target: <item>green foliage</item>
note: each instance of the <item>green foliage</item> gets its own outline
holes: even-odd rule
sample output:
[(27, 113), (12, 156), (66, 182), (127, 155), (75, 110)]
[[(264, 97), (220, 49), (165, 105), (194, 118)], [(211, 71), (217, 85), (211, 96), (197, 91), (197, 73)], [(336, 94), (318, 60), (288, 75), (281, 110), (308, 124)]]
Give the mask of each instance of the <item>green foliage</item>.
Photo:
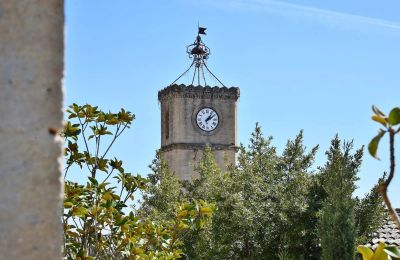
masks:
[(386, 211), (382, 197), (379, 193), (378, 188), (385, 178), (386, 174), (378, 181), (378, 184), (373, 187), (368, 194), (366, 194), (364, 198), (361, 199), (357, 198), (357, 202), (355, 210), (355, 224), (357, 232), (357, 237), (356, 243), (358, 245), (367, 243), (372, 236), (374, 231), (375, 231), (381, 226), (384, 221), (386, 215)]
[[(212, 223), (209, 227), (202, 230), (189, 233), (185, 240), (185, 251), (188, 259), (217, 259), (221, 256), (225, 255), (229, 249), (224, 245), (229, 245), (225, 238), (233, 236), (233, 230), (226, 230), (226, 223), (222, 223), (225, 217), (230, 212), (231, 201), (235, 199), (229, 197), (229, 191), (231, 186), (227, 174), (220, 170), (212, 154), (210, 147), (206, 148), (199, 163), (196, 168), (199, 177), (191, 182), (184, 182), (183, 187), (185, 191), (184, 195), (186, 199), (190, 199), (195, 200), (201, 197), (213, 203), (215, 209)], [(225, 242), (219, 243), (215, 243), (215, 239), (225, 239)], [(223, 245), (222, 248), (218, 246)]]
[(389, 114), (388, 119), (388, 121), (391, 126), (396, 126), (394, 125), (400, 124), (400, 108), (398, 107), (394, 107), (396, 108), (393, 108)]
[(293, 141), (289, 140), (282, 155), (278, 168), (283, 180), (279, 183), (281, 194), (280, 192), (281, 202), (280, 208), (282, 219), (279, 221), (280, 225), (280, 234), (283, 234), (280, 239), (280, 243), (286, 246), (280, 249), (288, 256), (293, 257), (308, 257), (313, 254), (306, 246), (306, 240), (308, 243), (312, 236), (309, 231), (310, 225), (310, 214), (312, 214), (309, 209), (311, 205), (310, 197), (311, 185), (313, 185), (312, 171), (311, 168), (318, 146), (312, 148), (310, 152), (306, 154), (306, 149), (303, 143), (303, 132), (301, 131)]
[(323, 206), (321, 210), (320, 225), (320, 232), (322, 252), (322, 259), (328, 259), (347, 260), (354, 259), (354, 254), (356, 235), (354, 210), (356, 202), (352, 195), (356, 187), (355, 183), (358, 179), (357, 174), (362, 161), (362, 148), (351, 154), (353, 146), (352, 142), (344, 142), (342, 143), (337, 135), (331, 142), (331, 148), (326, 152), (328, 160), (321, 172), (322, 181), (322, 185), (327, 195), (326, 199), (323, 202)]
[(385, 129), (379, 129), (378, 133), (371, 141), (368, 146), (369, 153), (375, 158), (378, 159), (377, 152), (379, 143), (382, 137), (387, 133), (395, 134), (400, 132), (400, 127), (396, 129), (393, 128), (397, 125), (400, 124), (400, 107), (396, 107), (391, 110), (389, 114), (389, 116), (387, 116), (380, 110), (375, 106), (373, 106), (372, 109), (374, 113), (374, 114), (371, 119), (381, 124), (384, 128)]
[(387, 132), (380, 130), (378, 134), (372, 139), (368, 146), (369, 153), (374, 157), (377, 159), (379, 159), (379, 157), (377, 155), (377, 151), (379, 143), (381, 139), (385, 134)]
[[(145, 191), (143, 203), (140, 210), (153, 218), (168, 217), (173, 205), (186, 201), (202, 198), (213, 203), (214, 207), (212, 224), (200, 230), (190, 230), (185, 236), (183, 249), (186, 259), (321, 259), (321, 248), (320, 225), (322, 216), (327, 224), (331, 222), (326, 213), (333, 211), (324, 205), (331, 202), (342, 215), (333, 217), (336, 232), (343, 231), (340, 238), (352, 236), (352, 241), (347, 242), (345, 250), (352, 250), (350, 259), (354, 256), (356, 231), (361, 235), (368, 233), (373, 227), (366, 219), (360, 219), (356, 229), (354, 212), (365, 214), (364, 208), (356, 211), (356, 201), (352, 196), (355, 186), (356, 174), (360, 165), (362, 152), (358, 150), (353, 156), (351, 152), (351, 143), (346, 144), (341, 150), (338, 138), (333, 139), (334, 148), (328, 152), (328, 162), (325, 167), (316, 172), (313, 168), (314, 159), (318, 146), (309, 150), (304, 146), (302, 130), (293, 140), (288, 141), (281, 155), (277, 153), (276, 149), (272, 144), (272, 138), (263, 136), (261, 127), (257, 124), (247, 147), (240, 145), (236, 167), (231, 165), (224, 171), (219, 168), (214, 158), (212, 149), (207, 147), (195, 169), (198, 175), (192, 182), (179, 183), (171, 174), (159, 154), (153, 165), (154, 172), (149, 183), (151, 187)], [(369, 206), (377, 208), (378, 200), (373, 193), (362, 199)], [(367, 215), (378, 223), (381, 219), (374, 210)], [(339, 196), (343, 196), (343, 201), (338, 203)], [(349, 212), (349, 222), (345, 221)]]
[[(309, 151), (304, 147), (302, 130), (293, 140), (289, 140), (281, 155), (277, 154), (271, 137), (265, 138), (258, 123), (251, 136), (249, 145), (239, 147), (238, 165), (230, 165), (225, 172), (218, 167), (210, 147), (206, 148), (196, 168), (198, 177), (191, 182), (180, 182), (170, 170), (159, 151), (151, 166), (152, 172), (147, 179), (126, 171), (121, 160), (106, 157), (118, 137), (131, 125), (135, 115), (122, 109), (117, 113), (105, 112), (89, 105), (80, 106), (73, 104), (67, 111), (71, 120), (66, 122), (63, 134), (66, 146), (65, 190), (63, 223), (65, 235), (65, 259), (173, 259), (182, 257), (193, 259), (353, 259), (356, 237), (358, 243), (363, 243), (382, 221), (384, 208), (376, 186), (362, 199), (352, 197), (362, 156), (362, 148), (352, 154), (352, 143), (342, 143), (337, 136), (332, 140), (326, 165), (316, 172), (312, 168), (318, 145)], [(379, 140), (392, 126), (400, 123), (400, 109), (393, 109), (387, 117), (375, 106), (373, 119), (386, 127), (371, 142), (368, 147), (371, 154), (376, 156)], [(87, 177), (86, 183), (77, 183), (67, 179), (70, 169), (78, 170)], [(132, 211), (134, 194), (139, 191), (143, 194), (143, 200), (138, 211)], [(390, 256), (397, 254), (396, 248), (386, 247), (380, 250)], [(361, 247), (362, 254), (372, 256), (368, 250)]]
[(388, 188), (391, 182), (394, 177), (395, 169), (395, 150), (394, 145), (395, 139), (395, 135), (400, 132), (400, 126), (396, 130), (396, 125), (400, 124), (400, 108), (396, 107), (391, 110), (388, 117), (381, 111), (377, 107), (373, 106), (372, 109), (374, 113), (372, 119), (382, 124), (385, 129), (379, 129), (378, 135), (373, 138), (369, 144), (369, 153), (378, 160), (377, 151), (379, 142), (386, 132), (389, 136), (390, 169), (388, 176), (379, 186), (379, 190), (387, 207), (389, 215), (398, 227), (400, 228), (400, 219), (399, 217), (393, 208), (387, 193)]
[(178, 178), (170, 171), (166, 162), (162, 157), (162, 153), (157, 150), (156, 157), (149, 166), (152, 171), (153, 172), (147, 176), (149, 181), (146, 185), (146, 189), (142, 191), (142, 195), (144, 203), (141, 207), (139, 211), (140, 214), (154, 220), (159, 220), (172, 219), (175, 214), (174, 208), (182, 201), (181, 196), (181, 187)]
[(234, 253), (238, 259), (256, 259), (273, 255), (272, 250), (276, 256), (278, 248), (274, 244), (278, 237), (277, 230), (271, 223), (277, 222), (280, 218), (279, 213), (279, 203), (281, 198), (279, 187), (280, 180), (282, 179), (278, 171), (279, 157), (276, 152), (276, 148), (271, 145), (272, 137), (265, 138), (262, 133), (261, 127), (257, 124), (255, 129), (250, 138), (250, 143), (248, 147), (241, 146), (239, 151), (237, 168), (232, 173), (233, 191), (239, 194), (235, 213), (238, 217), (236, 220), (236, 241), (233, 241)]
[[(106, 157), (115, 141), (133, 121), (134, 115), (122, 109), (117, 113), (105, 113), (90, 105), (79, 106), (73, 103), (68, 110), (69, 118), (78, 122), (66, 122), (63, 134), (66, 144), (65, 153), (66, 159), (63, 225), (64, 231), (64, 254), (66, 259), (176, 259), (182, 256), (182, 239), (188, 231), (200, 229), (210, 221), (212, 214), (211, 206), (203, 200), (193, 200), (189, 203), (172, 204), (169, 213), (169, 218), (156, 221), (141, 216), (128, 209), (128, 203), (132, 204), (133, 196), (136, 191), (145, 189), (153, 179), (149, 180), (126, 172), (121, 161), (116, 158), (112, 159)], [(88, 174), (86, 184), (80, 184), (66, 179), (68, 172), (75, 164), (83, 175), (86, 168)], [(110, 142), (103, 147), (106, 141)], [(80, 149), (81, 144), (84, 148)]]
[[(249, 147), (241, 146), (238, 157), (238, 165), (234, 167), (229, 167), (227, 172), (222, 171), (216, 163), (210, 147), (206, 148), (200, 161), (196, 168), (199, 177), (192, 182), (183, 183), (184, 191), (179, 200), (178, 196), (169, 196), (170, 191), (152, 190), (150, 198), (156, 194), (166, 193), (167, 197), (173, 198), (168, 204), (172, 205), (181, 199), (197, 199), (201, 197), (216, 204), (212, 224), (201, 231), (189, 232), (185, 238), (185, 250), (188, 259), (249, 259), (304, 258), (313, 254), (305, 242), (311, 232), (307, 229), (316, 228), (316, 220), (310, 228), (309, 216), (316, 213), (311, 213), (309, 209), (310, 188), (314, 179), (310, 168), (313, 162), (317, 147), (306, 153), (303, 143), (303, 136), (302, 132), (292, 141), (288, 141), (286, 148), (281, 156), (277, 154), (276, 148), (271, 145), (272, 138), (265, 138), (262, 133), (261, 128), (257, 125), (251, 136)], [(143, 207), (163, 207), (152, 203), (149, 199), (144, 201)], [(168, 187), (174, 183), (170, 178), (163, 178), (164, 182), (164, 186)], [(311, 242), (314, 247), (318, 247), (318, 238)]]

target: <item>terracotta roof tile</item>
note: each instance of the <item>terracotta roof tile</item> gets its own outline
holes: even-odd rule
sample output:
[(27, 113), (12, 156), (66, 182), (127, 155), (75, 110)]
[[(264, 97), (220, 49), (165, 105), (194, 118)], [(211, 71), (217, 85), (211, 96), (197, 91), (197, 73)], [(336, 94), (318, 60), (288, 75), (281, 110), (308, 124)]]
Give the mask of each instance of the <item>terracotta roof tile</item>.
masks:
[[(385, 223), (377, 231), (373, 233), (372, 237), (369, 242), (365, 245), (369, 247), (374, 249), (378, 246), (380, 242), (384, 242), (385, 244), (390, 245), (400, 246), (400, 230), (389, 217), (385, 219)], [(400, 209), (396, 209), (397, 214), (400, 216)]]

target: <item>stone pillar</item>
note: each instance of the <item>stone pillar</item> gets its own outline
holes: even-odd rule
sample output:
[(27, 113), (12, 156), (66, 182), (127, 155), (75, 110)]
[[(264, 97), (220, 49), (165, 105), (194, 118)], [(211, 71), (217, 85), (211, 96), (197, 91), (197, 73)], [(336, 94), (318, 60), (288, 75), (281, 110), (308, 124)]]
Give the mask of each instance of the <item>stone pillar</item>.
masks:
[(62, 208), (62, 179), (61, 175), (62, 153), (62, 141), (55, 133), (62, 127), (63, 113), (63, 94), (62, 89), (63, 67), (63, 55), (64, 5), (63, 0), (0, 0), (0, 259), (61, 259), (63, 240), (61, 220)]

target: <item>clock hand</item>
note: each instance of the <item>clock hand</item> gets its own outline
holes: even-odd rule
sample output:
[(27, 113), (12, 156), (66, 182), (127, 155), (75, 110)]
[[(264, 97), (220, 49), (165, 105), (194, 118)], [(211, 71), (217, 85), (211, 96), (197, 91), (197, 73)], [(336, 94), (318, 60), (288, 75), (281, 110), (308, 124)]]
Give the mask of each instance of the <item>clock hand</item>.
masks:
[(208, 117), (205, 121), (206, 123), (210, 120), (216, 115), (214, 114), (213, 114), (209, 116)]

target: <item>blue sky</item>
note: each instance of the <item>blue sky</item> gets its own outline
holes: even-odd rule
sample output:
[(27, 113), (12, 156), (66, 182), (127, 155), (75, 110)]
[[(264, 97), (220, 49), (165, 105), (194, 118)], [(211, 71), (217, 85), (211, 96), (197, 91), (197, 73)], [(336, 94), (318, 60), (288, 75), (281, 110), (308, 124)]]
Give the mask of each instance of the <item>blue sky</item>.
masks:
[[(192, 43), (197, 32), (197, 24), (208, 28), (203, 40), (211, 50), (208, 66), (226, 86), (240, 86), (241, 95), (238, 105), (238, 142), (246, 145), (256, 122), (260, 123), (266, 136), (274, 136), (273, 143), (281, 152), (288, 138), (292, 138), (304, 128), (305, 143), (309, 148), (320, 144), (315, 166), (325, 163), (325, 152), (336, 132), (343, 139), (354, 140), (355, 147), (365, 146), (376, 133), (378, 125), (370, 120), (371, 105), (375, 104), (385, 111), (400, 104), (400, 26), (400, 1), (357, 1), (339, 0), (335, 1), (203, 0), (134, 1), (130, 0), (109, 1), (101, 0), (66, 0), (66, 70), (65, 75), (66, 105), (73, 103), (98, 105), (105, 110), (116, 110), (123, 107), (137, 115), (131, 129), (124, 134), (111, 153), (123, 160), (128, 170), (144, 175), (149, 172), (148, 166), (160, 144), (160, 110), (157, 98), (157, 92), (171, 83), (191, 64), (184, 47)], [(362, 195), (369, 190), (383, 172), (388, 169), (388, 146), (385, 140), (380, 147), (381, 161), (374, 160), (366, 153), (360, 174), (357, 195)], [(400, 176), (399, 170), (390, 190), (394, 205), (400, 208)], [(400, 158), (398, 143), (396, 155)]]

